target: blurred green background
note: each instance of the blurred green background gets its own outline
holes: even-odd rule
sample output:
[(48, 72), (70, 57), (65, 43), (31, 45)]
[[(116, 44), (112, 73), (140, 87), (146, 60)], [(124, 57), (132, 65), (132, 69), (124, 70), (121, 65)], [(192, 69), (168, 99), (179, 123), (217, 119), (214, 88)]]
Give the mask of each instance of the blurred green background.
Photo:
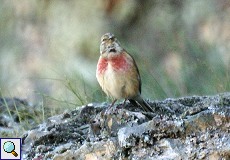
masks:
[(95, 75), (96, 66), (99, 54), (100, 37), (105, 33), (110, 32), (114, 33), (124, 47), (135, 59), (140, 70), (142, 79), (142, 91), (143, 97), (153, 100), (159, 100), (171, 97), (194, 95), (207, 95), (230, 91), (230, 0), (224, 0), (100, 0), (19, 0), (0, 0), (0, 92), (3, 97), (17, 97), (25, 99), (34, 104), (40, 104), (44, 107), (52, 107), (51, 115), (86, 103), (108, 101), (98, 84)]

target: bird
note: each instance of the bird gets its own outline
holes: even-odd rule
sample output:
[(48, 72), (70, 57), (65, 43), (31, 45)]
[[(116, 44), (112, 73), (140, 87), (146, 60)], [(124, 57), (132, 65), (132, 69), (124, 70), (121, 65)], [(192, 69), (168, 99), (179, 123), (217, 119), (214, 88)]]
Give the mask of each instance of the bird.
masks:
[(141, 106), (146, 112), (154, 112), (153, 108), (141, 97), (141, 79), (139, 71), (136, 63), (134, 59), (120, 44), (117, 38), (111, 33), (106, 33), (101, 37), (100, 52), (100, 56), (97, 64), (96, 75), (97, 80), (100, 86), (107, 96), (112, 97), (113, 101), (110, 106), (111, 108), (118, 99), (124, 99), (124, 105), (127, 99), (133, 104), (137, 104)]

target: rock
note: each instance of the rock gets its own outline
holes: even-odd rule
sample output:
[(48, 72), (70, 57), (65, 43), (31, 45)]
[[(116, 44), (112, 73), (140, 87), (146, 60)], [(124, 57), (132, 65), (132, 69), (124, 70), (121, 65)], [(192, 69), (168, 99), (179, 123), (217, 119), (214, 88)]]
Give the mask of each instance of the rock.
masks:
[(37, 108), (37, 107), (30, 104), (25, 100), (17, 98), (6, 98), (0, 97), (0, 137), (15, 137), (15, 132), (18, 133), (22, 130), (29, 129), (28, 124), (32, 125), (30, 126), (37, 125), (35, 121), (37, 121), (30, 115), (38, 115), (42, 113), (42, 111)]
[(230, 159), (230, 93), (224, 93), (214, 96), (206, 96), (202, 97), (198, 96), (187, 97), (176, 99), (167, 99), (163, 101), (159, 101), (149, 102), (151, 106), (155, 108), (156, 113), (150, 113), (142, 112), (140, 108), (135, 107), (128, 103), (124, 106), (120, 104), (111, 109), (106, 109), (107, 105), (97, 104), (83, 106), (73, 111), (49, 118), (47, 122), (40, 125), (36, 128), (26, 133), (23, 140), (23, 159), (36, 159), (75, 160), (124, 159), (132, 159), (136, 160), (143, 159), (201, 159)]

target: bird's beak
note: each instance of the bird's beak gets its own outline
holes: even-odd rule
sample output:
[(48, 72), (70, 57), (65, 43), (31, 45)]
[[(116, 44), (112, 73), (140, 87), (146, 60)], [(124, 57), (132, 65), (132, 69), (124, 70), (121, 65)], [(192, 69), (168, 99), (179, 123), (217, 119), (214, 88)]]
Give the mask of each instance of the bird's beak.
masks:
[(108, 40), (110, 41), (107, 41), (107, 46), (112, 46), (113, 41), (112, 40)]

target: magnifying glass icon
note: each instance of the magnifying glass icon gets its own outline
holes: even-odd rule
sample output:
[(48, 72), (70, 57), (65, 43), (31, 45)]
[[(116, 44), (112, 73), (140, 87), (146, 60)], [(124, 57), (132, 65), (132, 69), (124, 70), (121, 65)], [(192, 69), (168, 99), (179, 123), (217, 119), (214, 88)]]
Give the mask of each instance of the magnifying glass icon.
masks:
[(16, 158), (18, 155), (15, 151), (15, 146), (13, 142), (9, 141), (8, 141), (3, 144), (3, 148), (5, 152), (13, 154)]

